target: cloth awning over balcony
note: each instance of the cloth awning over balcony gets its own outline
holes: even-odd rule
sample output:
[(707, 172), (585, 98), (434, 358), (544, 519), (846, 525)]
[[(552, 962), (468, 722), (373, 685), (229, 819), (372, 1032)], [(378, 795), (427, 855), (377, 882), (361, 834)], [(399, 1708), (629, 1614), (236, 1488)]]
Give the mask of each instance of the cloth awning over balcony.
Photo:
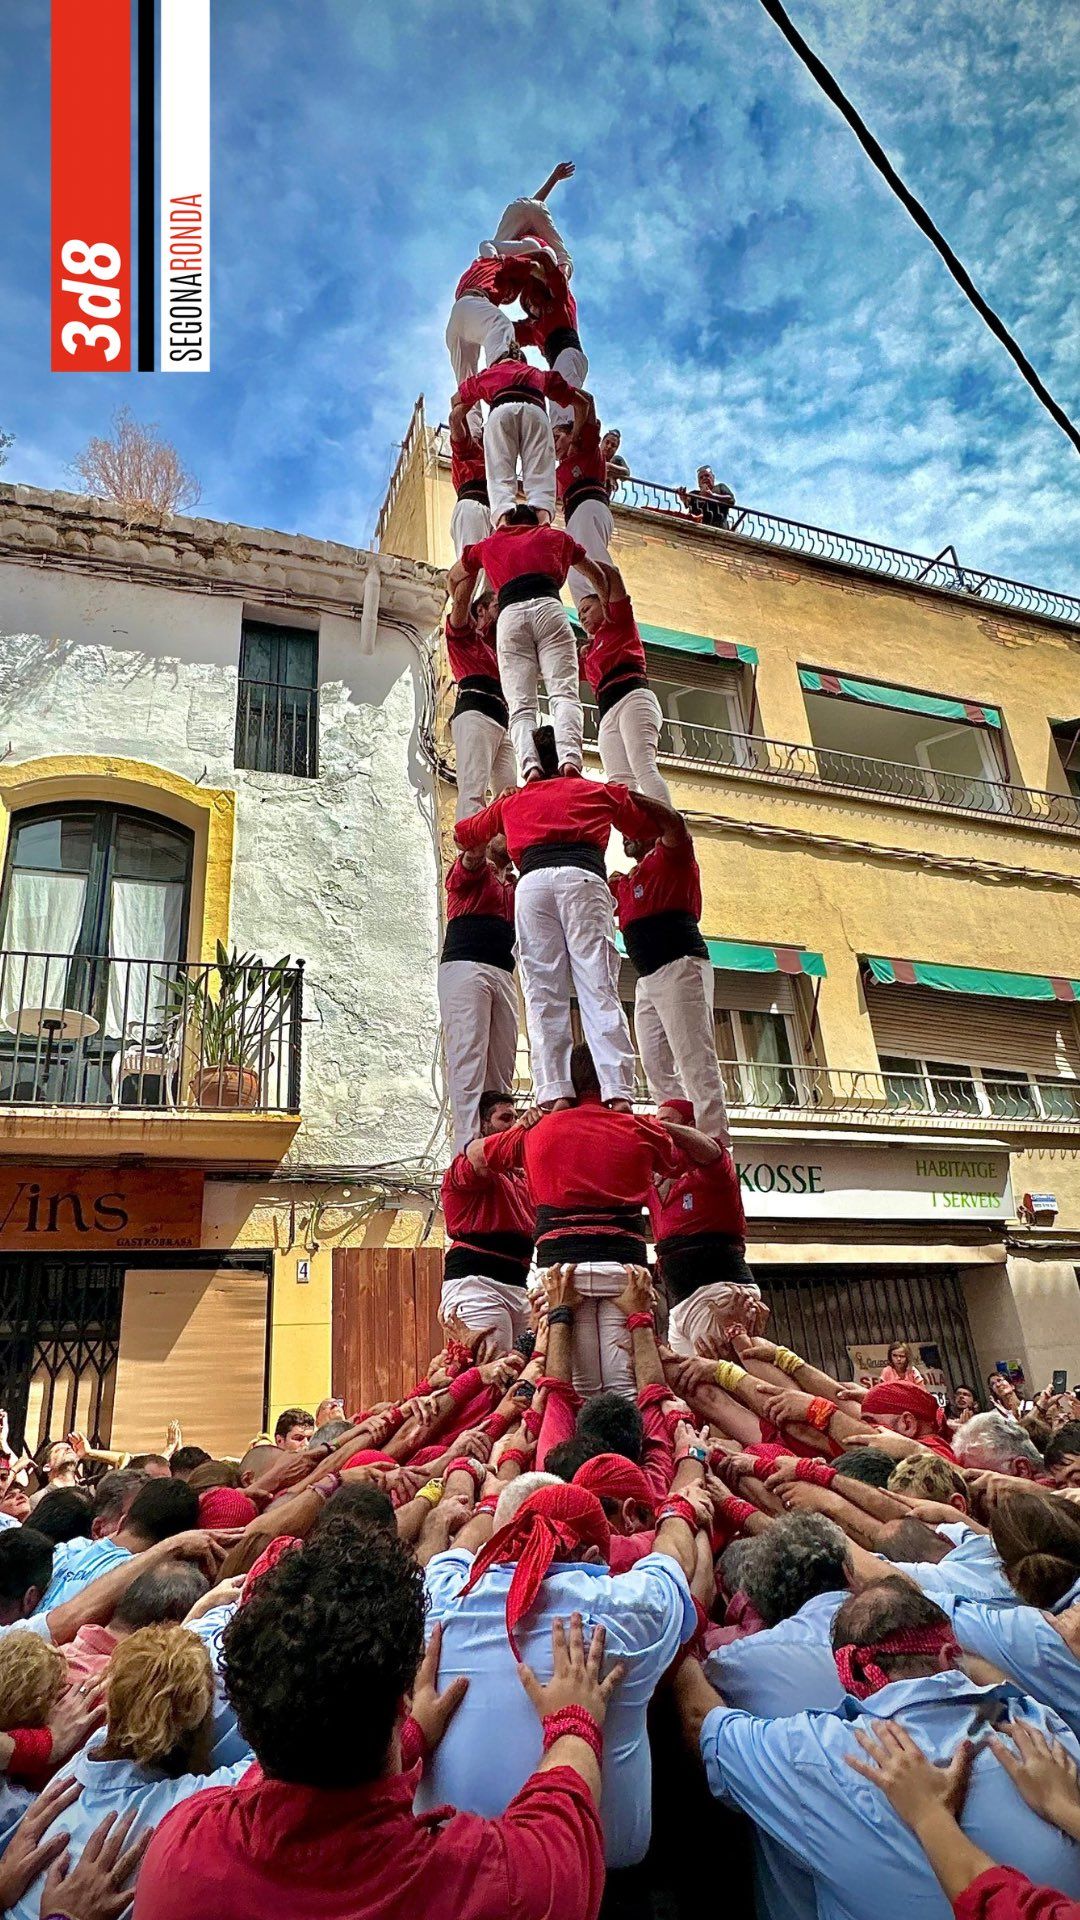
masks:
[(800, 683), (805, 691), (845, 698), (862, 703), (1000, 730), (1002, 724), (1000, 711), (996, 707), (950, 697), (940, 697), (812, 668), (799, 667)]
[[(757, 973), (781, 973), (791, 976), (804, 975), (821, 978), (826, 977), (826, 965), (821, 954), (793, 947), (744, 942), (731, 942), (709, 939), (705, 941), (713, 965), (717, 970)], [(622, 934), (617, 934), (616, 943), (620, 954), (626, 951)]]
[(648, 647), (707, 656), (757, 667), (758, 653), (753, 647), (740, 643), (718, 640), (697, 634), (639, 622), (639, 630), (643, 643)]
[(872, 980), (883, 985), (917, 985), (944, 991), (1026, 1001), (1080, 1002), (1080, 979), (943, 965), (907, 960), (868, 956), (862, 961)]

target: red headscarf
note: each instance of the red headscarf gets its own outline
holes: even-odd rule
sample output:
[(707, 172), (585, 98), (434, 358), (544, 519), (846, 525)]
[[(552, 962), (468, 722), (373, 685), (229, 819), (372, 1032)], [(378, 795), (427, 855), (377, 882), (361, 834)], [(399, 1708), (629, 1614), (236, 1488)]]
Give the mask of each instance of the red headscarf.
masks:
[(575, 1548), (596, 1547), (607, 1560), (610, 1546), (610, 1528), (598, 1497), (577, 1485), (545, 1485), (527, 1497), (509, 1523), (494, 1534), (475, 1559), (462, 1595), (469, 1593), (491, 1566), (516, 1562), (506, 1601), (506, 1622), (509, 1641), (516, 1660), (522, 1659), (515, 1637), (516, 1628), (535, 1602), (543, 1581), (557, 1556), (572, 1553)]
[(659, 1103), (678, 1123), (688, 1126), (694, 1126), (695, 1122), (694, 1108), (692, 1102), (684, 1099), (668, 1098)]
[(205, 1490), (200, 1497), (198, 1511), (198, 1527), (210, 1529), (231, 1529), (247, 1527), (257, 1516), (258, 1510), (254, 1502), (241, 1489), (222, 1487)]
[(302, 1547), (303, 1541), (298, 1537), (283, 1534), (272, 1539), (264, 1551), (249, 1570), (241, 1594), (241, 1605), (247, 1602), (259, 1580), (274, 1567), (286, 1552)]
[(907, 1413), (947, 1437), (948, 1431), (943, 1410), (935, 1398), (921, 1387), (912, 1383), (896, 1382), (889, 1384), (880, 1384), (872, 1388), (862, 1401), (862, 1412), (871, 1418), (879, 1416), (897, 1416)]
[(655, 1509), (655, 1500), (646, 1477), (639, 1467), (623, 1455), (612, 1453), (599, 1454), (585, 1463), (575, 1472), (571, 1485), (583, 1488), (601, 1500), (608, 1499), (620, 1502), (629, 1498), (642, 1505), (651, 1515)]
[(877, 1662), (877, 1656), (894, 1654), (905, 1655), (937, 1654), (944, 1649), (959, 1650), (952, 1627), (944, 1623), (918, 1630), (900, 1630), (870, 1645), (845, 1645), (834, 1650), (834, 1658), (839, 1678), (846, 1691), (859, 1699), (865, 1699), (878, 1690), (890, 1684), (890, 1677)]
[(385, 1453), (376, 1449), (360, 1449), (346, 1460), (343, 1471), (356, 1467), (369, 1466), (381, 1466), (389, 1468), (396, 1468), (401, 1464), (397, 1460)]

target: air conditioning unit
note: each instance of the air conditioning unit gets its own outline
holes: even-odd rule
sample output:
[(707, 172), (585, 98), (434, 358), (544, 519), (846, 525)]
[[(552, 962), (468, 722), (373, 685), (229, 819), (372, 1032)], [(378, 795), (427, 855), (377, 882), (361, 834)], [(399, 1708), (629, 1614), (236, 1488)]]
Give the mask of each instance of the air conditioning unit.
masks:
[(1022, 1200), (1021, 1211), (1024, 1218), (1032, 1225), (1052, 1225), (1058, 1212), (1058, 1204), (1055, 1194), (1024, 1193)]

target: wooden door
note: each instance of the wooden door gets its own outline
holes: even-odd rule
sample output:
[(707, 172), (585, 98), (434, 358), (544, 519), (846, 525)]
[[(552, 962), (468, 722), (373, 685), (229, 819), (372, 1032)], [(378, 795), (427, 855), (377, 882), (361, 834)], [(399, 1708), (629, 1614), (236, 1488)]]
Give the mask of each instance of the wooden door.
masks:
[(383, 1248), (338, 1249), (333, 1255), (332, 1392), (344, 1399), (348, 1411), (357, 1412), (383, 1400), (397, 1400), (426, 1372), (429, 1359), (444, 1343), (437, 1316), (442, 1279), (443, 1254), (440, 1248)]

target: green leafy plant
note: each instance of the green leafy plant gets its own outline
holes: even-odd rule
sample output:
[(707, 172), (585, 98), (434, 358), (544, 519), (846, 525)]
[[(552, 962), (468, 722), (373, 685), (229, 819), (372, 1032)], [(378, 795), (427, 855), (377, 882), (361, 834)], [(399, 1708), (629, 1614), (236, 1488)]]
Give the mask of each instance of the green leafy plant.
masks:
[(171, 981), (172, 1013), (185, 1020), (188, 1032), (199, 1034), (199, 1066), (260, 1069), (265, 1044), (281, 1027), (292, 985), (289, 955), (268, 966), (253, 954), (229, 953), (218, 940), (215, 964)]

